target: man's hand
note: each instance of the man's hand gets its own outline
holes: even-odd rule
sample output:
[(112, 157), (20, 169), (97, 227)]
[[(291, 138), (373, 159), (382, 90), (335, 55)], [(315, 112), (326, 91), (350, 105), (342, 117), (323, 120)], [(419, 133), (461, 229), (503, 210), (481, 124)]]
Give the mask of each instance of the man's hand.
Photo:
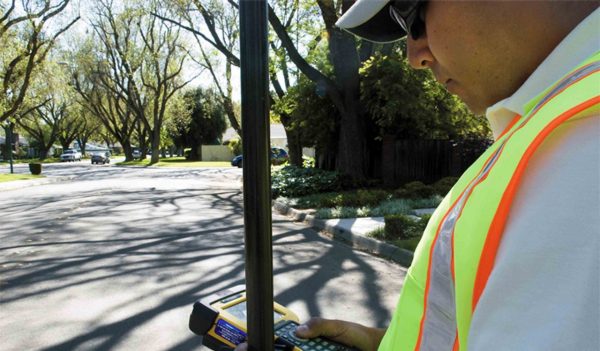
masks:
[[(385, 332), (385, 329), (370, 328), (356, 323), (338, 320), (331, 320), (315, 317), (297, 327), (296, 331), (296, 335), (301, 338), (309, 339), (321, 336), (348, 346), (357, 348), (363, 351), (376, 351)], [(248, 351), (246, 342), (237, 346), (235, 351)]]

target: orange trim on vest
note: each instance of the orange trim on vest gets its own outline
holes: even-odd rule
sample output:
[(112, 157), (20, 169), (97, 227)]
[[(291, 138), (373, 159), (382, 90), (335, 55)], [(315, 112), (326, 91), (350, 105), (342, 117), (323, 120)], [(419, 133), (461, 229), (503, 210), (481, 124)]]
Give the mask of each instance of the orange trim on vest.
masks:
[(458, 333), (458, 328), (456, 331), (455, 342), (453, 347), (453, 351), (459, 351), (460, 347), (460, 345)]
[(600, 95), (582, 103), (568, 110), (557, 117), (540, 132), (529, 146), (520, 161), (502, 197), (486, 238), (480, 259), (474, 286), (472, 306), (472, 310), (474, 311), (485, 287), (494, 265), (496, 256), (502, 237), (512, 202), (515, 196), (518, 186), (522, 179), (526, 166), (535, 152), (548, 135), (557, 127), (564, 122), (581, 112), (596, 104), (600, 103)]
[[(477, 174), (469, 183), (448, 209), (441, 221), (440, 221), (431, 245), (428, 261), (427, 277), (424, 294), (423, 314), (420, 322), (419, 333), (415, 347), (415, 351), (419, 350), (421, 344), (427, 307), (427, 303), (430, 286), (431, 265), (435, 243), (438, 239), (439, 235), (444, 223), (449, 215), (460, 200), (466, 191), (470, 188), (472, 183), (477, 180), (482, 173), (487, 168), (488, 162), (496, 155), (493, 152), (484, 163), (481, 170)], [(451, 264), (453, 268), (454, 255), (452, 251)], [(479, 180), (473, 187), (480, 183), (480, 181), (486, 178), (487, 176)], [(454, 245), (454, 235), (452, 235), (452, 248)], [(499, 159), (497, 157), (494, 163)]]
[(497, 140), (501, 138), (507, 133), (508, 133), (513, 126), (520, 120), (522, 116), (518, 114), (516, 114), (513, 118), (509, 124), (504, 130), (496, 139)]

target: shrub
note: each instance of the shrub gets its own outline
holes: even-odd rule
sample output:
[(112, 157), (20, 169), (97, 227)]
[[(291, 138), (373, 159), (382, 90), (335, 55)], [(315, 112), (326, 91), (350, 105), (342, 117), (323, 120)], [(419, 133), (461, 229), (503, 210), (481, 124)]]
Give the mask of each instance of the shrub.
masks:
[(445, 196), (450, 190), (458, 180), (458, 178), (456, 177), (446, 177), (439, 180), (432, 185), (434, 193), (441, 196)]
[(404, 240), (421, 236), (431, 216), (424, 216), (420, 219), (401, 214), (396, 214), (392, 215), (384, 216), (385, 224), (385, 235), (384, 239), (389, 240)]
[(410, 229), (414, 224), (415, 220), (407, 215), (399, 214), (394, 214), (392, 215), (388, 215), (384, 217), (385, 222), (384, 239), (388, 240), (392, 240), (407, 239), (411, 237), (411, 233)]
[(396, 190), (394, 194), (396, 197), (401, 198), (415, 199), (420, 198), (428, 198), (434, 195), (434, 189), (430, 186), (423, 183), (419, 181), (415, 181), (404, 184), (404, 186)]
[(242, 154), (242, 143), (240, 138), (232, 138), (227, 145), (232, 153), (237, 156), (238, 155)]
[(271, 177), (272, 191), (273, 199), (280, 196), (291, 197), (297, 197), (311, 194), (336, 191), (341, 190), (340, 175), (336, 172), (326, 171), (314, 168), (301, 168), (293, 166), (286, 166), (273, 172)]
[(304, 155), (302, 156), (303, 162), (303, 167), (306, 168), (314, 167), (315, 165), (315, 160), (313, 157), (309, 157), (309, 156)]
[(374, 208), (370, 212), (370, 216), (377, 217), (396, 214), (407, 214), (411, 213), (412, 209), (411, 204), (407, 201), (403, 199), (396, 199), (392, 200), (386, 201)]
[(321, 196), (321, 202), (320, 200), (316, 207), (334, 207), (341, 206), (352, 207), (375, 206), (379, 205), (383, 201), (387, 200), (389, 196), (387, 192), (383, 190), (375, 190), (362, 189), (355, 191), (329, 194), (325, 197)]

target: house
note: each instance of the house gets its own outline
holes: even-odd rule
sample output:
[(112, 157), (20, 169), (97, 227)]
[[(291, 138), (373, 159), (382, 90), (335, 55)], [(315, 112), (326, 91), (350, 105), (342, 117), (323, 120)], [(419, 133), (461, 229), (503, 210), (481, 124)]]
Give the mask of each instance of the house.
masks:
[[(287, 136), (284, 128), (282, 124), (270, 124), (270, 142), (271, 146), (278, 146), (287, 149)], [(234, 138), (240, 138), (235, 129), (230, 127), (224, 132), (222, 139), (224, 143)]]
[[(288, 150), (287, 135), (283, 125), (279, 123), (280, 124), (270, 124), (270, 146), (277, 146)], [(224, 143), (225, 143), (234, 138), (238, 138), (239, 136), (236, 131), (232, 128), (228, 128), (224, 134), (222, 139)], [(301, 149), (304, 156), (315, 157), (315, 148), (305, 148)]]

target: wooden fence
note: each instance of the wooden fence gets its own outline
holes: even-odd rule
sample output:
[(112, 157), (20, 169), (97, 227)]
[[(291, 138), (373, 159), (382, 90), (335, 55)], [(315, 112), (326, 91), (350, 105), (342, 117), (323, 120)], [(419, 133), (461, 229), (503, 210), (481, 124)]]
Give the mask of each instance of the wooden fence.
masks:
[(444, 177), (453, 176), (460, 176), (485, 150), (490, 143), (484, 140), (468, 140), (457, 142), (446, 140), (397, 140), (393, 137), (384, 137), (382, 145), (382, 157), (381, 174), (384, 185), (390, 187), (396, 187), (410, 181), (418, 180), (426, 183), (432, 183)]

